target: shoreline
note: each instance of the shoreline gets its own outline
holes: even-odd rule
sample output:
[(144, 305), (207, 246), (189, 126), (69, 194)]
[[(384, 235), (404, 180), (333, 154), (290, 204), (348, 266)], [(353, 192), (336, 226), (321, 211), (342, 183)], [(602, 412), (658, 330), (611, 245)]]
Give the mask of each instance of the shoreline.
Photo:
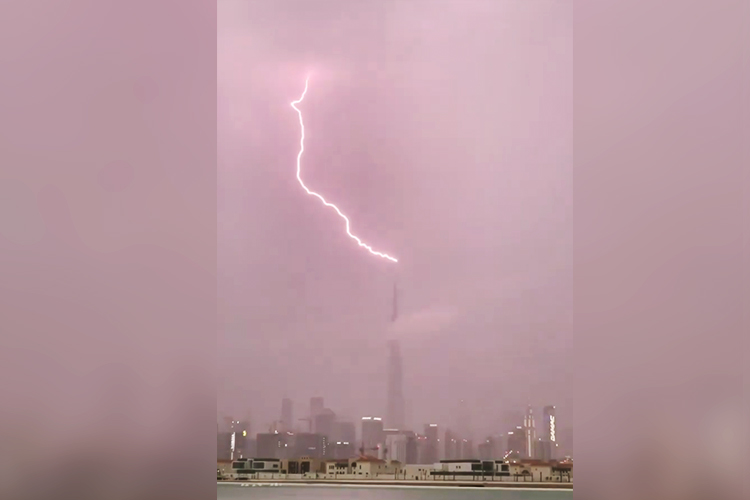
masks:
[(223, 480), (217, 481), (217, 486), (223, 484), (235, 486), (261, 486), (265, 487), (274, 486), (318, 486), (341, 487), (377, 487), (400, 488), (438, 488), (471, 489), (489, 488), (494, 489), (508, 489), (536, 491), (544, 490), (557, 491), (573, 491), (573, 483), (529, 482), (492, 481), (488, 482), (476, 481), (435, 481), (387, 480), (365, 480), (305, 479), (249, 479), (247, 480)]

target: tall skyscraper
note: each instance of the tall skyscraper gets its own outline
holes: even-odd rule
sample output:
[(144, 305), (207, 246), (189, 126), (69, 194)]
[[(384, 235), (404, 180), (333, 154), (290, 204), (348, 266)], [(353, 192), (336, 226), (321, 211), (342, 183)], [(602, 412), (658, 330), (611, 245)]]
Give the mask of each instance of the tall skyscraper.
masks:
[(542, 435), (538, 442), (538, 449), (537, 458), (545, 460), (552, 460), (556, 458), (558, 445), (557, 440), (557, 425), (555, 411), (555, 406), (545, 406), (543, 412)]
[(424, 447), (424, 451), (422, 459), (422, 463), (431, 464), (438, 462), (439, 458), (439, 433), (437, 424), (426, 424), (424, 430), (425, 440)]
[(385, 437), (382, 417), (367, 417), (362, 417), (362, 427), (361, 431), (362, 435), (362, 443), (360, 451), (362, 455), (377, 455), (379, 446), (384, 445)]
[(524, 452), (526, 458), (533, 458), (536, 447), (535, 443), (537, 440), (535, 423), (532, 406), (528, 404), (524, 419), (523, 432), (524, 430), (525, 446)]
[(447, 460), (457, 460), (459, 456), (459, 440), (457, 436), (454, 432), (447, 428), (444, 435), (444, 439), (443, 458)]
[(285, 398), (282, 400), (281, 413), (281, 421), (284, 431), (293, 431), (294, 424), (293, 417), (293, 404), (290, 398)]
[(333, 430), (331, 440), (336, 441), (340, 441), (349, 442), (353, 444), (356, 442), (356, 430), (354, 422), (344, 421), (335, 421), (333, 425)]
[(555, 443), (557, 439), (556, 433), (557, 427), (555, 411), (555, 406), (547, 406), (543, 408), (543, 413), (544, 423), (543, 421), (544, 428), (542, 437), (547, 440)]
[[(388, 342), (389, 353), (388, 360), (387, 391), (387, 406), (385, 423), (390, 428), (403, 430), (405, 426), (405, 404), (403, 392), (403, 378), (402, 361), (399, 341), (394, 339)], [(394, 282), (392, 321), (396, 322), (398, 315), (397, 288)]]
[(234, 460), (247, 457), (250, 450), (250, 427), (249, 420), (240, 421), (226, 416), (223, 428), (217, 425), (218, 434), (217, 447), (217, 454), (220, 458)]
[(385, 429), (386, 439), (386, 446), (385, 448), (387, 452), (382, 455), (384, 459), (392, 460), (404, 463), (416, 464), (416, 453), (410, 456), (409, 451), (410, 446), (413, 447), (416, 445), (416, 434), (410, 431), (398, 431)]
[(524, 430), (522, 426), (517, 426), (515, 429), (507, 433), (507, 439), (506, 452), (509, 458), (524, 458), (526, 450), (526, 438)]
[(334, 421), (329, 447), (333, 459), (348, 459), (356, 456), (356, 450), (360, 447), (360, 443), (356, 443), (356, 428), (354, 422), (344, 421)]
[(405, 451), (405, 464), (418, 464), (418, 438), (416, 434), (412, 432), (407, 434), (406, 448)]

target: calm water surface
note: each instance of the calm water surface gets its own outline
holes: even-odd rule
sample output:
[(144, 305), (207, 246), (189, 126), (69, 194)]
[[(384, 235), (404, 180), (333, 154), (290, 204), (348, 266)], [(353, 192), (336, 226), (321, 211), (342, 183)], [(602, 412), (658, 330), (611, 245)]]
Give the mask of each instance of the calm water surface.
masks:
[(573, 500), (573, 491), (529, 491), (463, 488), (459, 489), (437, 488), (396, 488), (360, 487), (290, 486), (266, 487), (241, 487), (233, 485), (217, 485), (217, 500), (279, 500), (284, 499), (309, 500), (445, 500)]

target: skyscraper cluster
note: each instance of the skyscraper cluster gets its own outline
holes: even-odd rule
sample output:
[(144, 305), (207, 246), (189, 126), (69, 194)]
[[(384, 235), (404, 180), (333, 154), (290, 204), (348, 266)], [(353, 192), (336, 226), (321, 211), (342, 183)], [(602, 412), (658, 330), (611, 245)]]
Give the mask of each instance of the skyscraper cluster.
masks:
[[(295, 422), (293, 418), (293, 402), (288, 398), (282, 399), (280, 418), (271, 425), (267, 432), (256, 434), (254, 441), (249, 435), (249, 423), (229, 419), (223, 432), (219, 431), (219, 457), (241, 458), (251, 452), (262, 458), (298, 458), (302, 457), (343, 459), (364, 455), (416, 464), (432, 464), (441, 460), (528, 458), (551, 460), (557, 458), (558, 436), (555, 406), (544, 406), (539, 422), (531, 405), (512, 419), (518, 423), (501, 434), (489, 437), (475, 446), (471, 433), (471, 412), (466, 400), (459, 400), (456, 410), (458, 418), (453, 427), (443, 430), (435, 423), (425, 424), (421, 434), (408, 429), (405, 420), (405, 399), (403, 389), (403, 361), (399, 341), (388, 341), (387, 375), (387, 397), (384, 417), (373, 415), (361, 417), (358, 437), (354, 422), (339, 419), (335, 412), (325, 406), (324, 398), (317, 396), (310, 399), (307, 414)], [(398, 318), (397, 290), (394, 285), (393, 322)]]

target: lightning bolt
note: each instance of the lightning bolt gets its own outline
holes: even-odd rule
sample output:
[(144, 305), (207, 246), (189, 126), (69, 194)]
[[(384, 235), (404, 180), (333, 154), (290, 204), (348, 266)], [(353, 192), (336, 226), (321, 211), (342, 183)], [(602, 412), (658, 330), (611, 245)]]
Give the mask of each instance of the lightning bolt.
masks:
[(296, 106), (303, 101), (308, 90), (309, 76), (305, 79), (305, 87), (299, 99), (291, 102), (292, 108), (297, 112), (301, 131), (300, 144), (300, 149), (297, 158), (296, 164), (297, 170), (296, 175), (299, 183), (308, 195), (316, 197), (326, 206), (333, 209), (345, 222), (346, 233), (351, 238), (356, 241), (359, 246), (364, 248), (373, 255), (389, 260), (393, 262), (399, 262), (396, 258), (382, 252), (376, 251), (351, 232), (349, 219), (343, 214), (337, 206), (329, 202), (321, 195), (309, 189), (304, 183), (301, 177), (301, 160), (304, 150), (305, 129), (301, 110)]

